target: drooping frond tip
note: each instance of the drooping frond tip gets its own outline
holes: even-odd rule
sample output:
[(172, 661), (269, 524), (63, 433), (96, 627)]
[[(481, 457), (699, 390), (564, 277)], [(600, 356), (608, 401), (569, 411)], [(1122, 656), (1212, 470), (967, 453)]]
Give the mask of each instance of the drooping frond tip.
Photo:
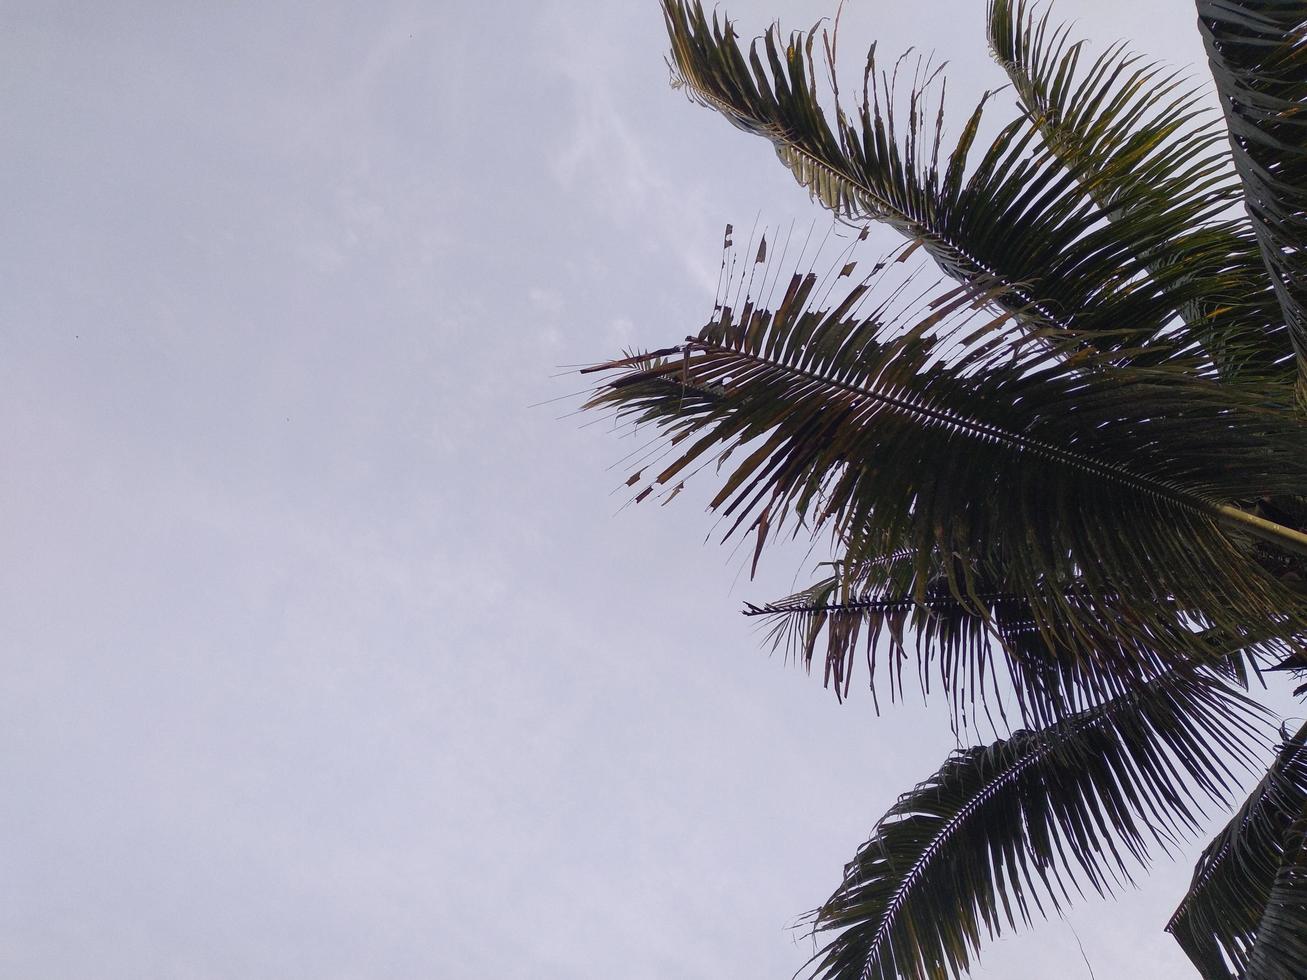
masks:
[(1131, 879), (1133, 869), (1148, 862), (1151, 845), (1165, 850), (1198, 827), (1204, 799), (1223, 803), (1238, 780), (1229, 763), (1246, 763), (1257, 740), (1256, 710), (1243, 696), (1207, 676), (1181, 674), (1168, 676), (1039, 732), (1019, 732), (992, 745), (957, 751), (934, 776), (898, 800), (846, 868), (843, 884), (813, 916), (814, 930), (835, 936), (812, 961), (812, 975), (827, 980), (938, 980), (965, 975), (982, 939), (1029, 923), (1037, 915), (1055, 913), (1084, 888), (1106, 895)]
[(1297, 977), (1307, 962), (1307, 905), (1303, 902), (1300, 822), (1307, 816), (1307, 729), (1306, 725), (1285, 739), (1273, 764), (1223, 830), (1218, 833), (1199, 858), (1189, 890), (1167, 926), (1205, 980), (1232, 980), (1236, 977)]

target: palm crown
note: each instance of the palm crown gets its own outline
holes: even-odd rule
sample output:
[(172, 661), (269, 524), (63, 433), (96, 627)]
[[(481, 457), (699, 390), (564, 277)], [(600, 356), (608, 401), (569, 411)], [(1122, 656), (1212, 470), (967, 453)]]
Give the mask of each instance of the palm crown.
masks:
[[(1198, 825), (1209, 800), (1237, 808), (1203, 855), (1169, 928), (1204, 977), (1307, 977), (1307, 729), (1280, 732), (1280, 749), (1243, 804), (1234, 795), (1275, 727), (1250, 685), (1266, 668), (1307, 668), (1307, 157), (1307, 12), (1299, 0), (1197, 0), (1221, 112), (1210, 114), (1178, 77), (1116, 45), (1092, 62), (1066, 32), (1017, 0), (992, 0), (988, 42), (1015, 92), (1013, 117), (983, 146), (991, 98), (983, 98), (951, 141), (945, 138), (940, 75), (921, 62), (882, 67), (871, 49), (859, 98), (843, 101), (827, 32), (766, 37), (742, 47), (732, 27), (685, 0), (664, 0), (675, 81), (691, 98), (771, 142), (783, 165), (847, 225), (887, 222), (908, 240), (896, 254), (872, 263), (858, 255), (858, 234), (822, 273), (808, 244), (761, 234), (739, 246), (728, 229), (722, 288), (708, 324), (681, 343), (588, 368), (607, 373), (588, 404), (660, 431), (666, 459), (631, 476), (637, 499), (676, 492), (711, 463), (729, 533), (753, 535), (755, 555), (784, 532), (829, 540), (834, 555), (812, 587), (745, 612), (766, 621), (773, 642), (808, 665), (818, 659), (838, 696), (849, 692), (859, 658), (896, 693), (908, 663), (924, 688), (944, 691), (962, 728), (982, 713), (1007, 737), (955, 753), (880, 820), (811, 925), (830, 940), (809, 966), (820, 977), (933, 978), (964, 974), (982, 939), (1056, 909), (1086, 888), (1105, 894)], [(920, 247), (934, 262), (933, 275), (899, 262)], [(834, 109), (827, 112), (816, 76), (825, 63)]]

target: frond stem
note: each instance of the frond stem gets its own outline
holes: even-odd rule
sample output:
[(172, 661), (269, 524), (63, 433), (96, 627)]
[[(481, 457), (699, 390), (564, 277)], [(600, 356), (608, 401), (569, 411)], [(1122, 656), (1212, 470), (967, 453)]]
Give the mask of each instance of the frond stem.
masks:
[(1223, 521), (1240, 527), (1248, 533), (1301, 555), (1307, 555), (1307, 534), (1285, 526), (1272, 522), (1229, 505), (1217, 505), (1217, 513)]

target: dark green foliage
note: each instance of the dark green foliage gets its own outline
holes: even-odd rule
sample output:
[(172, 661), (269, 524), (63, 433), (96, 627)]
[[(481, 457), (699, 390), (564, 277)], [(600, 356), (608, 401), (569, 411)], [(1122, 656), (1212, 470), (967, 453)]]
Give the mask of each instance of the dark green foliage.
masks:
[[(1168, 926), (1206, 980), (1221, 980), (1246, 974), (1264, 921), (1296, 923), (1296, 931), (1278, 940), (1272, 932), (1259, 955), (1263, 960), (1302, 961), (1307, 934), (1303, 931), (1304, 907), (1301, 828), (1294, 828), (1307, 812), (1307, 725), (1284, 742), (1273, 764), (1232, 819), (1205, 849), (1196, 867), (1190, 890)], [(1257, 976), (1304, 976), (1307, 970), (1294, 973), (1252, 972)], [(1271, 897), (1278, 886), (1281, 894)]]
[[(858, 302), (879, 291), (886, 262), (867, 276), (839, 275), (828, 285), (812, 273), (795, 273), (773, 311), (746, 301), (738, 314), (729, 306), (670, 356), (638, 364), (600, 391), (591, 405), (611, 405), (619, 415), (660, 426), (678, 452), (667, 466), (637, 476), (652, 488), (674, 484), (693, 467), (714, 459), (724, 483), (711, 505), (727, 518), (728, 532), (754, 531), (758, 549), (789, 524), (836, 538), (844, 577), (875, 598), (926, 602), (946, 595), (982, 631), (995, 619), (983, 596), (1000, 595), (1020, 607), (1047, 666), (1065, 668), (1045, 677), (1059, 688), (1018, 687), (1040, 721), (1065, 713), (1079, 692), (1108, 697), (1178, 661), (1210, 662), (1243, 637), (1270, 639), (1307, 627), (1293, 593), (1248, 557), (1248, 545), (1229, 535), (1220, 506), (1254, 493), (1283, 493), (1307, 484), (1307, 434), (1288, 409), (1176, 366), (1124, 367), (1048, 329), (1039, 344), (992, 315), (976, 323), (994, 291), (965, 286), (938, 292), (924, 308), (881, 306), (884, 317), (856, 315)], [(831, 661), (836, 683), (848, 680), (846, 644)], [(1018, 666), (1031, 663), (1030, 650), (1003, 644)], [(912, 558), (877, 566), (878, 557), (899, 550)], [(1102, 533), (1108, 527), (1130, 528), (1129, 537)], [(941, 620), (934, 614), (919, 621), (926, 631)], [(1214, 650), (1208, 629), (1228, 639)], [(822, 295), (832, 307), (812, 308)]]
[[(1147, 859), (1151, 845), (1167, 846), (1199, 824), (1201, 796), (1224, 803), (1233, 777), (1223, 760), (1206, 751), (1213, 740), (1238, 752), (1250, 738), (1250, 704), (1239, 694), (1206, 677), (1173, 675), (1037, 732), (1021, 731), (992, 745), (955, 752), (935, 775), (898, 800), (845, 871), (844, 882), (815, 915), (815, 928), (839, 932), (813, 965), (817, 976), (922, 980), (962, 972), (983, 938), (1057, 909), (1084, 885), (1102, 895), (1131, 880), (1132, 867)], [(1190, 797), (1184, 774), (1199, 786), (1200, 798)]]
[[(940, 73), (921, 61), (884, 71), (870, 52), (859, 99), (843, 99), (830, 36), (771, 32), (748, 46), (697, 2), (664, 0), (675, 84), (746, 132), (764, 137), (798, 181), (848, 226), (885, 222), (909, 239), (901, 251), (870, 264), (856, 252), (865, 231), (836, 257), (761, 236), (736, 253), (728, 226), (726, 277), (708, 324), (678, 344), (588, 368), (608, 374), (587, 405), (658, 433), (654, 457), (627, 481), (637, 499), (675, 497), (695, 473), (714, 473), (725, 536), (753, 535), (753, 566), (771, 541), (794, 534), (829, 543), (831, 560), (815, 585), (769, 604), (747, 606), (777, 648), (808, 666), (817, 659), (840, 698), (849, 695), (859, 655), (896, 697), (909, 677), (948, 696), (959, 733), (989, 725), (1001, 739), (956, 753), (882, 818), (811, 925), (828, 943), (811, 964), (815, 977), (944, 979), (965, 973), (984, 939), (1061, 908), (1083, 891), (1106, 894), (1202, 825), (1208, 807), (1229, 804), (1270, 728), (1248, 690), (1268, 666), (1307, 673), (1307, 8), (1300, 2), (1197, 0), (1221, 109), (1206, 111), (1202, 89), (1116, 45), (1095, 58), (1025, 0), (992, 0), (987, 36), (1015, 98), (985, 95), (949, 139)], [(1286, 739), (1265, 777), (1200, 860), (1191, 889), (1168, 927), (1204, 977), (1307, 977), (1307, 728)], [(983, 146), (982, 116), (1006, 104), (1012, 115)], [(936, 280), (905, 263), (918, 247), (939, 267)], [(828, 93), (816, 81), (823, 52), (831, 80)]]
[(1199, 20), (1228, 128), (1235, 166), (1244, 190), (1244, 201), (1255, 228), (1265, 266), (1279, 302), (1296, 351), (1300, 382), (1307, 385), (1307, 110), (1307, 11), (1299, 0), (1198, 0)]
[(1231, 163), (1229, 142), (1218, 113), (1202, 107), (1201, 91), (1177, 72), (1134, 55), (1119, 41), (1084, 67), (1085, 42), (1070, 40), (1068, 27), (1051, 25), (1048, 7), (1038, 17), (1025, 0), (991, 3), (989, 21), (990, 48), (1015, 88), (1024, 116), (1039, 129), (1045, 143), (1120, 232), (1156, 240), (1148, 273), (1153, 277), (1165, 271), (1202, 282), (1202, 294), (1180, 310), (1188, 327), (1202, 335), (1227, 377), (1292, 382), (1293, 360), (1285, 357), (1288, 331), (1263, 265), (1249, 215), (1223, 206), (1241, 201), (1242, 190)]

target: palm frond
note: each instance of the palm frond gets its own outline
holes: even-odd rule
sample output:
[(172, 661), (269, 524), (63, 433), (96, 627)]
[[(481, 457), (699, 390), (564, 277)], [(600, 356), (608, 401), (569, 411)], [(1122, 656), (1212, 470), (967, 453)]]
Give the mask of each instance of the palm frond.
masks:
[(1284, 854), (1269, 895), (1249, 959), (1248, 977), (1270, 980), (1296, 980), (1307, 975), (1307, 813), (1286, 832), (1283, 844)]
[[(1307, 484), (1307, 434), (1292, 416), (1248, 387), (1231, 388), (1175, 370), (1122, 368), (1109, 357), (1023, 342), (986, 308), (991, 294), (967, 287), (931, 295), (904, 312), (882, 302), (882, 318), (856, 316), (857, 305), (870, 301), (879, 272), (860, 281), (838, 274), (829, 287), (849, 281), (823, 310), (816, 273), (795, 273), (776, 308), (719, 306), (712, 321), (667, 358), (626, 371), (598, 389), (590, 404), (660, 428), (673, 461), (641, 476), (651, 492), (715, 461), (724, 476), (713, 504), (735, 531), (755, 530), (759, 548), (785, 526), (831, 531), (850, 567), (902, 548), (911, 550), (914, 599), (923, 600), (930, 582), (942, 571), (951, 594), (965, 603), (989, 582), (1027, 602), (1046, 643), (1094, 649), (1085, 636), (1118, 643), (1123, 635), (1171, 656), (1211, 653), (1184, 647), (1177, 620), (1228, 634), (1296, 635), (1304, 628), (1301, 600), (1252, 559), (1244, 533), (1266, 536), (1276, 547), (1305, 548), (1307, 536), (1232, 507), (1232, 502), (1291, 492)], [(1110, 597), (1129, 596), (1129, 616), (1114, 614)]]
[[(1259, 674), (1287, 649), (1280, 635), (1230, 637), (1210, 633), (1197, 637), (1177, 623), (1187, 635), (1141, 642), (1127, 629), (1119, 629), (1120, 640), (1110, 645), (1095, 636), (1096, 646), (1088, 650), (1089, 637), (1082, 637), (1078, 648), (1049, 644), (1029, 603), (1019, 594), (983, 587), (964, 601), (950, 593), (945, 578), (935, 579), (920, 600), (909, 582), (892, 582), (879, 588), (861, 589), (854, 578), (835, 573), (790, 596), (761, 606), (746, 604), (745, 615), (760, 619), (772, 647), (809, 668), (822, 647), (823, 678), (841, 700), (848, 695), (859, 653), (866, 657), (868, 685), (876, 698), (880, 664), (884, 663), (891, 701), (903, 696), (905, 667), (911, 662), (921, 694), (928, 697), (936, 686), (949, 699), (955, 729), (970, 727), (982, 712), (994, 729), (1014, 710), (1023, 725), (1041, 728), (1128, 691), (1143, 678), (1159, 676), (1168, 669), (1169, 658), (1155, 652), (1160, 648), (1191, 650), (1200, 644), (1213, 651), (1206, 662), (1230, 681), (1247, 690), (1251, 674)], [(1125, 596), (1101, 597), (1095, 608), (1102, 625), (1135, 620)], [(1078, 590), (1071, 589), (1064, 598), (1077, 603)]]
[(1204, 107), (1203, 94), (1179, 73), (1133, 54), (1119, 41), (1088, 63), (1084, 41), (1072, 41), (1068, 26), (1053, 26), (1048, 6), (1039, 14), (1027, 0), (991, 0), (988, 15), (989, 47), (1015, 87), (1020, 107), (1047, 147), (1077, 179), (1109, 220), (1124, 226), (1135, 238), (1151, 237), (1157, 243), (1147, 263), (1150, 277), (1185, 275), (1204, 283), (1205, 295), (1179, 311), (1191, 329), (1200, 334), (1227, 376), (1263, 383), (1294, 382), (1295, 366), (1285, 355), (1290, 346), (1280, 310), (1264, 268), (1255, 234), (1246, 214), (1230, 215), (1228, 206), (1243, 200), (1220, 114)]
[[(1307, 810), (1307, 724), (1290, 737), (1286, 737), (1273, 764), (1226, 827), (1207, 845), (1196, 866), (1191, 887), (1167, 927), (1206, 980), (1232, 980), (1236, 977), (1275, 977), (1283, 974), (1249, 971), (1255, 945), (1269, 915), (1270, 924), (1287, 919), (1297, 923), (1299, 944), (1307, 933), (1306, 907), (1302, 906), (1300, 842), (1290, 838), (1289, 829)], [(1286, 945), (1272, 933), (1263, 944), (1263, 958)], [(1275, 891), (1278, 887), (1298, 895), (1298, 905)], [(1303, 976), (1301, 971), (1282, 976)]]
[[(739, 128), (769, 139), (782, 161), (818, 200), (848, 220), (886, 222), (926, 249), (949, 275), (964, 283), (986, 282), (1019, 324), (1037, 328), (1052, 325), (1081, 332), (1081, 342), (1120, 347), (1149, 338), (1155, 342), (1133, 357), (1157, 359), (1204, 337), (1179, 328), (1176, 317), (1192, 304), (1214, 302), (1210, 282), (1178, 264), (1168, 222), (1152, 217), (1157, 209), (1132, 205), (1126, 190), (1115, 196), (1110, 207), (1132, 217), (1114, 223), (1054, 154), (1042, 147), (1038, 129), (1020, 116), (1004, 127), (988, 146), (974, 152), (986, 99), (971, 113), (951, 149), (944, 146), (943, 107), (930, 111), (943, 81), (923, 62), (908, 92), (898, 91), (897, 74), (880, 71), (871, 50), (861, 100), (849, 113), (837, 104), (833, 123), (819, 99), (813, 53), (816, 35), (796, 33), (784, 42), (775, 29), (743, 51), (729, 22), (708, 21), (698, 0), (663, 0), (676, 79), (695, 100), (718, 111)], [(1205, 188), (1200, 180), (1184, 206), (1188, 213), (1209, 219), (1228, 205), (1228, 191), (1217, 183)]]
[[(989, 92), (946, 140), (943, 75), (925, 58), (882, 69), (870, 50), (858, 100), (843, 102), (831, 36), (771, 30), (748, 45), (697, 0), (663, 0), (674, 84), (745, 131), (765, 138), (802, 186), (846, 223), (888, 222), (910, 244), (861, 276), (854, 244), (821, 276), (805, 245), (793, 267), (763, 240), (729, 261), (710, 321), (679, 344), (586, 368), (606, 374), (585, 406), (654, 432), (627, 483), (635, 501), (673, 497), (707, 470), (723, 539), (753, 538), (753, 570), (769, 544), (788, 534), (829, 543), (831, 573), (810, 587), (746, 613), (760, 618), (776, 647), (810, 665), (822, 649), (826, 679), (844, 697), (863, 649), (872, 675), (887, 660), (892, 697), (914, 666), (923, 690), (939, 683), (964, 729), (993, 705), (1008, 732), (1005, 699), (1015, 697), (1023, 728), (988, 745), (958, 751), (883, 816), (812, 923), (830, 941), (808, 964), (820, 978), (947, 980), (966, 972), (983, 939), (1023, 925), (1087, 892), (1108, 894), (1197, 827), (1209, 803), (1227, 804), (1241, 769), (1252, 774), (1264, 710), (1238, 689), (1270, 659), (1306, 672), (1307, 605), (1307, 26), (1303, 0), (1196, 0), (1222, 113), (1206, 115), (1202, 95), (1177, 74), (1114, 45), (1095, 59), (1026, 0), (989, 0), (989, 43), (1015, 88), (1015, 114), (991, 137)], [(1170, 929), (1205, 978), (1307, 976), (1307, 725), (1283, 743), (1265, 778), (1203, 854)], [(944, 273), (933, 283), (902, 262), (919, 247)], [(817, 82), (820, 41), (830, 84)]]
[(1080, 66), (1087, 42), (1071, 39), (1069, 25), (1052, 25), (1049, 6), (1040, 12), (1027, 0), (989, 0), (987, 32), (992, 53), (1012, 83), (1025, 116), (1038, 128), (1047, 146), (1073, 171), (1110, 217), (1124, 218), (1117, 206), (1156, 212), (1171, 225), (1172, 234), (1182, 234), (1209, 216), (1209, 202), (1203, 192), (1216, 188), (1225, 204), (1239, 200), (1239, 186), (1231, 168), (1219, 115), (1203, 110), (1200, 92), (1186, 83), (1181, 74), (1129, 52), (1124, 42), (1114, 43), (1085, 67)]
[[(1244, 186), (1244, 199), (1296, 353), (1301, 386), (1307, 386), (1307, 110), (1307, 14), (1300, 0), (1197, 0), (1199, 22), (1228, 128), (1235, 166)], [(1307, 387), (1299, 387), (1306, 398)]]
[(1208, 676), (1174, 674), (1038, 732), (1023, 731), (991, 745), (956, 751), (936, 774), (897, 801), (846, 868), (843, 883), (814, 916), (814, 932), (839, 932), (813, 960), (812, 975), (827, 980), (939, 980), (963, 975), (984, 938), (1030, 922), (1034, 915), (1055, 912), (1086, 887), (1101, 895), (1128, 881), (1157, 845), (1164, 850), (1197, 827), (1203, 798), (1223, 803), (1235, 781), (1230, 765), (1245, 763), (1256, 738), (1253, 703)]
[[(810, 668), (821, 644), (824, 680), (842, 700), (849, 693), (859, 652), (866, 654), (868, 687), (877, 696), (878, 663), (885, 662), (890, 699), (898, 700), (904, 692), (904, 667), (912, 660), (920, 691), (928, 697), (936, 684), (951, 703), (955, 724), (967, 725), (978, 710), (1007, 718), (1006, 684), (1014, 695), (1023, 723), (1041, 725), (1076, 711), (1076, 699), (1086, 688), (1105, 697), (1117, 674), (1085, 670), (1092, 658), (1059, 656), (1042, 641), (1035, 617), (1020, 595), (984, 590), (964, 602), (951, 594), (945, 580), (936, 580), (921, 600), (908, 588), (855, 593), (841, 576), (831, 576), (800, 592), (762, 606), (746, 605), (745, 616), (761, 618), (771, 646)], [(1131, 660), (1129, 677), (1150, 672), (1149, 657)]]

